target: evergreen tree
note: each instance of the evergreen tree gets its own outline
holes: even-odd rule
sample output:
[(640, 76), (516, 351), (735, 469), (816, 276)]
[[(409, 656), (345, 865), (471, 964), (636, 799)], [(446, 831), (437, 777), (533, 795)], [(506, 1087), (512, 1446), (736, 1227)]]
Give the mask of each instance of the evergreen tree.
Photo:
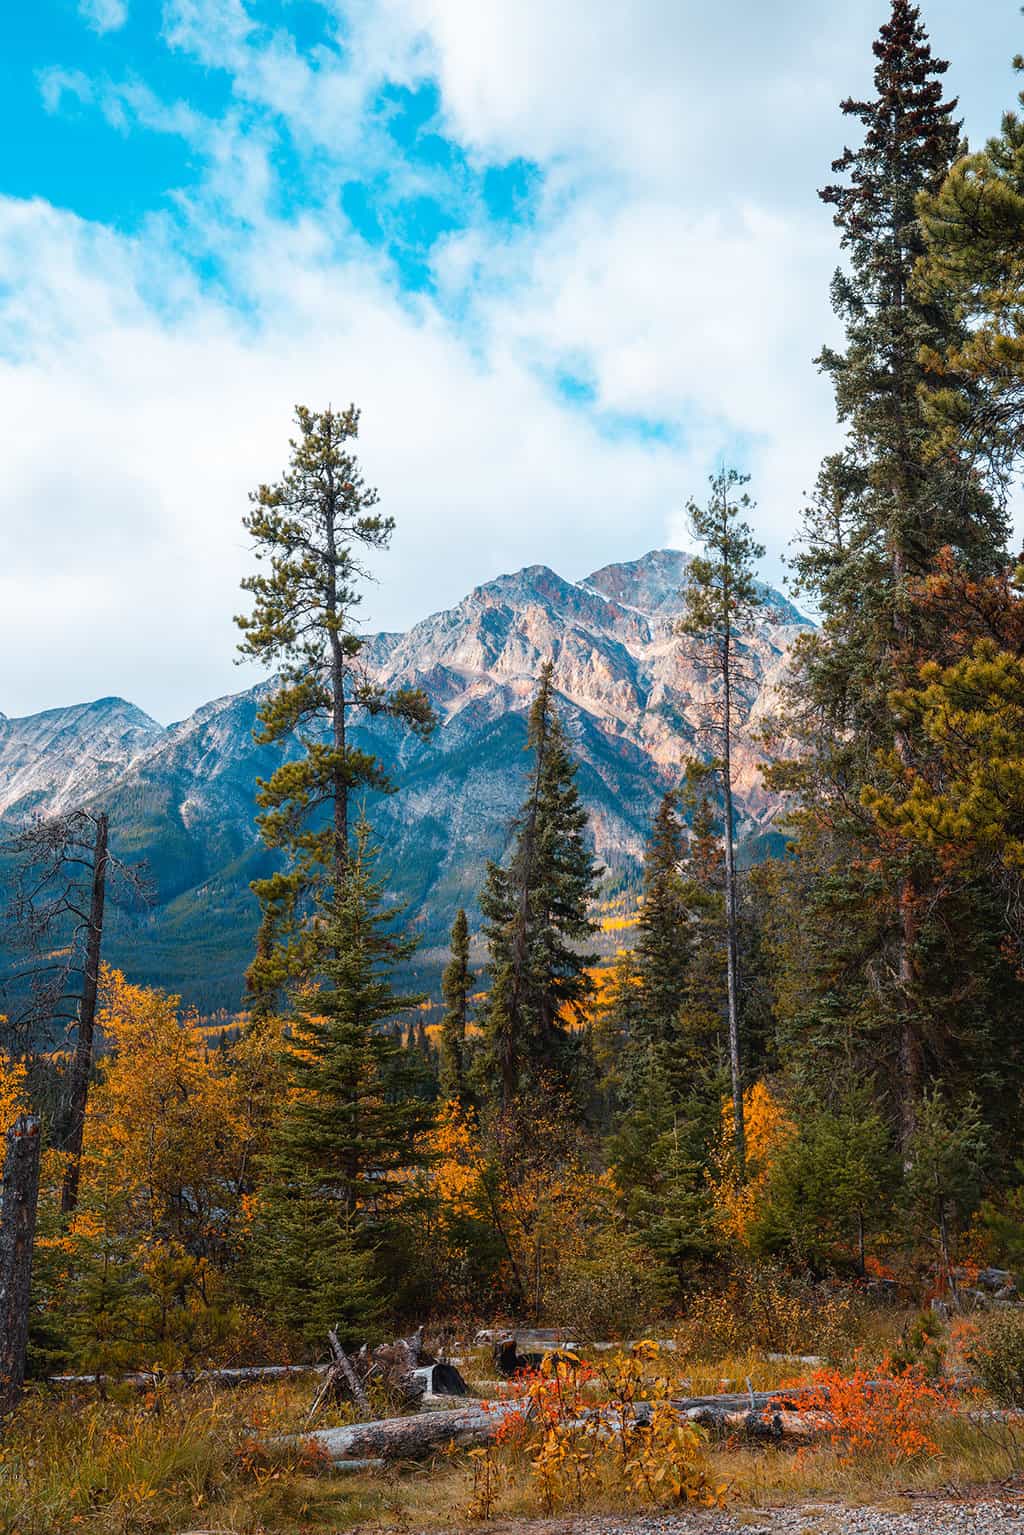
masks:
[(244, 527), (255, 542), (256, 559), (269, 561), (269, 572), (247, 577), (241, 585), (254, 596), (252, 615), (238, 617), (241, 654), (279, 667), (280, 686), (260, 708), (256, 741), (269, 745), (297, 738), (302, 755), (281, 764), (268, 780), (259, 782), (260, 830), (267, 847), (284, 852), (288, 867), (253, 883), (263, 911), (263, 925), (248, 983), (259, 1011), (267, 1011), (287, 977), (311, 972), (310, 940), (317, 931), (309, 918), (317, 900), (341, 882), (349, 855), (349, 800), (356, 790), (391, 791), (384, 763), (351, 740), (349, 722), (353, 710), (393, 718), (422, 735), (433, 729), (434, 717), (423, 692), (403, 687), (388, 694), (368, 677), (359, 660), (365, 641), (353, 628), (352, 613), (361, 600), (357, 583), (367, 576), (356, 551), (386, 549), (395, 523), (375, 511), (377, 492), (366, 485), (349, 443), (358, 436), (358, 410), (314, 412), (300, 405), (295, 412), (300, 435), (292, 441), (290, 465), (282, 480), (252, 492)]
[(370, 1306), (369, 1265), (358, 1255), (390, 1239), (409, 1188), (408, 1171), (418, 1164), (420, 1138), (432, 1119), (429, 1105), (413, 1094), (401, 1045), (391, 1024), (423, 1000), (394, 991), (393, 971), (407, 960), (416, 945), (393, 930), (400, 911), (382, 905), (382, 887), (365, 823), (360, 823), (352, 854), (322, 911), (324, 985), (301, 993), (287, 1046), (287, 1062), (293, 1091), (283, 1107), (266, 1163), (266, 1175), (260, 1201), (264, 1228), (280, 1232), (278, 1241), (269, 1240), (256, 1266), (259, 1292), (269, 1301), (301, 1273), (306, 1291), (312, 1293), (323, 1274), (323, 1239), (310, 1246), (312, 1231), (331, 1232), (329, 1249), (343, 1266), (353, 1289), (352, 1325), (367, 1316), (360, 1294)]
[(543, 666), (538, 692), (530, 711), (527, 744), (534, 757), (528, 797), (516, 824), (512, 855), (507, 868), (490, 862), (480, 901), (490, 953), (491, 990), (484, 1019), (485, 1045), (481, 1064), (491, 1077), (485, 1088), (507, 1110), (524, 1090), (537, 1087), (548, 1072), (568, 1083), (574, 1075), (566, 1014), (581, 1020), (593, 986), (587, 972), (595, 957), (578, 948), (596, 929), (588, 914), (599, 872), (585, 842), (587, 820), (575, 782), (576, 769), (554, 706), (551, 662)]
[[(917, 203), (926, 238), (926, 255), (915, 272), (921, 296), (942, 307), (952, 306), (966, 330), (926, 345), (921, 359), (935, 378), (925, 401), (941, 452), (978, 451), (1003, 484), (1024, 454), (1024, 121), (1016, 112), (1005, 113), (1000, 131), (980, 153), (965, 156), (953, 166), (938, 193), (924, 192)], [(1024, 59), (1017, 57), (1013, 67), (1024, 71)], [(1024, 107), (1024, 91), (1017, 99)]]
[(674, 1039), (689, 961), (688, 911), (681, 871), (684, 856), (685, 826), (679, 814), (677, 793), (669, 790), (659, 805), (644, 857), (643, 892), (638, 921), (637, 961), (643, 1006), (642, 1037), (636, 1040), (637, 1045), (663, 1044)]
[(706, 1076), (728, 1057), (727, 959), (727, 937), (725, 919), (725, 860), (719, 828), (707, 790), (708, 769), (691, 763), (688, 768), (684, 797), (691, 819), (682, 873), (689, 934), (689, 958), (683, 984), (678, 1026), (688, 1058)]
[(362, 1239), (354, 1217), (342, 1215), (317, 1178), (305, 1170), (281, 1169), (262, 1188), (252, 1232), (250, 1265), (254, 1284), (267, 1315), (279, 1326), (300, 1337), (311, 1347), (322, 1349), (329, 1329), (335, 1329), (343, 1347), (358, 1346), (372, 1338), (382, 1304), (382, 1286), (374, 1271), (375, 1253)]
[(713, 743), (720, 776), (724, 825), (726, 957), (729, 1054), (734, 1115), (736, 1160), (740, 1170), (744, 1166), (743, 1079), (740, 1040), (739, 959), (739, 921), (737, 904), (732, 767), (732, 744), (737, 712), (736, 688), (742, 677), (737, 654), (739, 637), (765, 603), (752, 567), (765, 553), (740, 514), (754, 505), (742, 488), (750, 479), (729, 468), (711, 477), (711, 496), (704, 507), (691, 501), (687, 507), (693, 532), (706, 552), (690, 562), (680, 633), (691, 640), (694, 657), (715, 679), (720, 689), (720, 707), (703, 724)]
[[(608, 1154), (625, 1215), (641, 1239), (681, 1277), (689, 1265), (712, 1250), (714, 1242), (706, 1157), (720, 1125), (724, 1082), (719, 1049), (726, 1021), (724, 888), (724, 857), (706, 787), (709, 769), (690, 763), (683, 788), (664, 797), (647, 847), (639, 942), (622, 967), (620, 1013), (633, 1021), (618, 1047), (623, 1065), (619, 1092), (625, 1106), (608, 1141)], [(691, 814), (693, 826), (688, 832), (681, 811)]]
[(979, 1199), (989, 1138), (976, 1097), (971, 1093), (963, 1103), (953, 1106), (937, 1087), (925, 1094), (915, 1129), (908, 1176), (905, 1184), (904, 1195), (909, 1235), (935, 1243), (943, 1279), (948, 1283), (955, 1302), (958, 1298), (955, 1273), (958, 1234), (964, 1229)]
[(642, 1241), (681, 1278), (694, 1262), (709, 1255), (715, 1248), (712, 1202), (706, 1172), (707, 1150), (713, 1141), (720, 1118), (718, 1094), (709, 1094), (681, 1104), (666, 1080), (656, 1054), (651, 1051), (631, 1081), (632, 1102), (608, 1141), (607, 1156), (625, 1217)]
[(770, 1167), (765, 1200), (756, 1213), (750, 1239), (755, 1249), (774, 1251), (784, 1246), (798, 1263), (810, 1264), (819, 1271), (854, 1251), (859, 1272), (866, 1274), (867, 1237), (883, 1228), (891, 1209), (891, 1193), (896, 1177), (891, 1133), (863, 1088), (845, 1089), (834, 1105), (811, 1101), (798, 1105), (797, 1133), (780, 1147)]
[(442, 992), (445, 1008), (441, 1029), (440, 1060), (440, 1091), (443, 1102), (466, 1101), (465, 1051), (470, 992), (475, 979), (469, 967), (469, 932), (465, 909), (459, 909), (451, 929), (451, 958), (442, 975)]
[(645, 1009), (636, 950), (631, 948), (616, 952), (606, 984), (599, 994), (594, 1009), (593, 1047), (600, 1099), (597, 1114), (598, 1121), (607, 1129), (617, 1120), (624, 1102), (628, 1102), (627, 1080), (631, 1074), (629, 1067), (637, 1055), (636, 1042), (644, 1038)]
[[(953, 307), (923, 293), (913, 280), (914, 266), (926, 246), (916, 204), (920, 194), (936, 192), (960, 147), (954, 101), (944, 100), (941, 79), (948, 65), (932, 56), (918, 10), (906, 0), (896, 0), (877, 41), (873, 97), (843, 102), (842, 111), (865, 129), (862, 146), (846, 149), (832, 167), (841, 178), (820, 193), (834, 213), (848, 264), (832, 281), (833, 306), (846, 327), (846, 349), (824, 348), (818, 363), (833, 381), (839, 419), (847, 428), (846, 447), (826, 461), (805, 520), (803, 549), (796, 563), (800, 589), (810, 593), (823, 618), (821, 629), (799, 645), (788, 732), (804, 739), (804, 763), (776, 774), (775, 784), (799, 788), (805, 833), (825, 860), (826, 879), (814, 890), (804, 922), (821, 924), (823, 949), (831, 932), (842, 944), (872, 942), (859, 967), (863, 994), (858, 1006), (887, 1050), (879, 1074), (896, 1078), (902, 1142), (908, 1147), (926, 1077), (928, 1020), (926, 958), (935, 938), (935, 882), (926, 858), (892, 855), (877, 839), (859, 793), (884, 752), (896, 777), (912, 769), (917, 743), (892, 708), (891, 692), (915, 674), (935, 636), (936, 618), (915, 601), (914, 586), (946, 545), (970, 568), (985, 569), (999, 556), (1004, 521), (968, 463), (953, 453), (932, 453), (926, 396), (933, 383), (921, 362), (926, 349), (943, 349), (960, 330)], [(861, 934), (851, 938), (849, 925), (859, 905)], [(851, 972), (832, 963), (827, 972), (848, 982)]]

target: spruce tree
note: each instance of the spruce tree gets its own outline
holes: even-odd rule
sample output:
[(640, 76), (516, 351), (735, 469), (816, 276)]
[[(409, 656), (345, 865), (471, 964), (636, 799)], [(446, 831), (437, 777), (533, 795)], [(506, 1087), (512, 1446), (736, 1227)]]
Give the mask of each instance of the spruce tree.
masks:
[(366, 485), (349, 444), (358, 436), (358, 410), (315, 412), (300, 406), (295, 410), (299, 436), (290, 442), (291, 461), (282, 481), (255, 490), (243, 526), (254, 541), (256, 559), (269, 562), (269, 571), (246, 578), (241, 585), (254, 597), (251, 616), (238, 616), (241, 654), (279, 667), (279, 687), (260, 708), (255, 739), (261, 744), (297, 742), (301, 755), (284, 763), (258, 787), (259, 827), (267, 847), (284, 853), (287, 867), (253, 883), (263, 911), (261, 933), (248, 981), (258, 1011), (267, 1011), (287, 978), (312, 971), (310, 943), (318, 931), (309, 919), (317, 900), (341, 882), (349, 855), (349, 801), (361, 789), (388, 793), (392, 787), (383, 762), (351, 741), (349, 721), (354, 711), (393, 718), (421, 735), (433, 729), (434, 717), (423, 692), (405, 687), (388, 693), (371, 680), (360, 660), (366, 640), (353, 628), (353, 613), (360, 603), (359, 582), (367, 576), (359, 552), (387, 548), (395, 521), (376, 512), (377, 492)]
[(825, 461), (805, 522), (803, 548), (796, 562), (798, 582), (822, 614), (822, 628), (799, 645), (788, 731), (805, 741), (803, 765), (778, 772), (775, 783), (800, 789), (805, 829), (819, 856), (823, 829), (831, 840), (833, 864), (824, 884), (814, 891), (807, 919), (823, 923), (822, 946), (827, 952), (829, 929), (849, 946), (849, 925), (860, 901), (874, 951), (864, 956), (876, 979), (862, 1000), (890, 1044), (878, 1072), (896, 1080), (902, 1142), (908, 1148), (926, 1078), (927, 1007), (924, 956), (937, 934), (923, 931), (934, 914), (935, 881), (926, 860), (892, 856), (874, 835), (859, 795), (884, 752), (896, 779), (912, 770), (916, 748), (913, 734), (892, 708), (891, 692), (915, 675), (942, 620), (916, 600), (915, 583), (928, 572), (943, 546), (974, 571), (990, 567), (1003, 541), (1005, 523), (968, 462), (954, 453), (933, 453), (926, 396), (935, 383), (921, 360), (928, 350), (943, 350), (960, 330), (953, 308), (914, 284), (914, 266), (926, 248), (916, 200), (937, 191), (960, 147), (954, 102), (943, 97), (945, 62), (934, 58), (916, 6), (896, 0), (875, 44), (874, 95), (842, 103), (842, 112), (865, 130), (861, 147), (847, 148), (832, 166), (839, 178), (819, 194), (832, 209), (848, 264), (832, 280), (833, 307), (846, 328), (845, 349), (824, 348), (818, 363), (833, 381), (838, 416), (848, 432), (844, 450)]
[(382, 1303), (382, 1285), (374, 1273), (375, 1253), (363, 1239), (354, 1217), (342, 1215), (317, 1178), (306, 1170), (280, 1167), (268, 1178), (257, 1205), (250, 1245), (250, 1271), (262, 1306), (275, 1325), (303, 1339), (310, 1347), (322, 1349), (329, 1329), (336, 1330), (343, 1347), (357, 1347), (372, 1338)]
[(466, 1071), (465, 1052), (470, 993), (474, 978), (469, 966), (469, 930), (465, 909), (459, 909), (451, 930), (451, 958), (442, 975), (442, 992), (445, 1008), (441, 1029), (440, 1056), (440, 1092), (442, 1100), (464, 1102), (466, 1097)]
[[(724, 854), (707, 791), (708, 767), (690, 763), (683, 787), (664, 797), (646, 851), (639, 940), (622, 975), (632, 981), (619, 1004), (633, 1023), (618, 1046), (623, 1063), (620, 1095), (624, 1106), (607, 1147), (625, 1213), (644, 1242), (679, 1271), (713, 1247), (711, 1208), (706, 1174), (708, 1148), (713, 1145), (720, 1125), (724, 1081), (721, 1042), (726, 1032), (726, 935), (724, 919)], [(683, 813), (693, 820), (688, 830)]]
[[(999, 482), (1005, 484), (1024, 456), (1024, 120), (1018, 112), (1005, 112), (999, 135), (990, 139), (983, 150), (956, 162), (937, 194), (923, 192), (918, 205), (926, 239), (926, 254), (915, 275), (922, 295), (945, 308), (952, 304), (968, 331), (926, 348), (921, 358), (935, 379), (925, 403), (936, 432), (938, 450), (962, 452), (964, 443), (981, 454)], [(1013, 60), (1016, 71), (1024, 71), (1024, 57)], [(1024, 108), (1023, 91), (1017, 101)]]
[(512, 854), (507, 867), (490, 862), (480, 900), (488, 943), (491, 989), (484, 1018), (485, 1046), (481, 1061), (487, 1095), (507, 1110), (524, 1091), (537, 1089), (548, 1075), (567, 1083), (573, 1078), (572, 1043), (565, 1021), (574, 1016), (581, 1022), (593, 987), (587, 971), (595, 958), (579, 949), (597, 928), (588, 914), (599, 872), (585, 841), (587, 819), (575, 782), (576, 768), (554, 706), (552, 662), (545, 663), (529, 718), (527, 748), (534, 754), (529, 793), (516, 824)]
[(408, 1171), (418, 1164), (420, 1137), (431, 1121), (430, 1105), (413, 1094), (394, 1023), (423, 1000), (396, 992), (393, 976), (416, 946), (394, 930), (401, 911), (383, 904), (383, 888), (365, 823), (360, 824), (350, 859), (322, 909), (324, 984), (301, 993), (286, 1048), (291, 1091), (274, 1134), (260, 1200), (263, 1228), (281, 1233), (278, 1242), (268, 1241), (256, 1266), (259, 1292), (270, 1302), (302, 1272), (310, 1293), (323, 1276), (322, 1242), (311, 1245), (311, 1231), (330, 1231), (329, 1249), (344, 1266), (353, 1297), (352, 1326), (372, 1312), (369, 1266), (359, 1255), (390, 1238), (409, 1187)]
[(663, 1044), (674, 1038), (689, 961), (688, 914), (681, 871), (684, 856), (685, 828), (678, 809), (678, 796), (671, 790), (661, 800), (645, 851), (642, 900), (638, 920), (637, 958), (643, 1007), (642, 1029), (646, 1038), (636, 1043)]
[(737, 1165), (744, 1167), (743, 1077), (740, 1037), (739, 960), (739, 921), (736, 886), (732, 746), (738, 708), (737, 685), (744, 679), (738, 656), (740, 633), (754, 621), (765, 602), (752, 567), (765, 553), (740, 514), (754, 505), (743, 488), (750, 478), (726, 468), (710, 478), (711, 494), (704, 507), (692, 501), (687, 505), (692, 531), (706, 551), (690, 563), (679, 632), (691, 642), (691, 655), (718, 683), (720, 703), (702, 725), (712, 741), (721, 787), (725, 862), (725, 909), (728, 1033)]
[(706, 1077), (717, 1074), (721, 1063), (728, 1059), (727, 938), (725, 919), (725, 859), (719, 827), (707, 789), (707, 769), (690, 764), (684, 795), (691, 820), (682, 872), (689, 938), (689, 957), (681, 995), (678, 1023), (683, 1049)]

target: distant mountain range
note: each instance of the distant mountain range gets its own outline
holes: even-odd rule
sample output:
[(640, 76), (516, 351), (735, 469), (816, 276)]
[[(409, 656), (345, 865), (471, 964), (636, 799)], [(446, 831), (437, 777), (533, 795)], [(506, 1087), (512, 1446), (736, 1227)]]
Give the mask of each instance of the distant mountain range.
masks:
[[(424, 687), (440, 716), (440, 727), (426, 744), (399, 734), (386, 722), (364, 720), (358, 734), (393, 766), (398, 792), (369, 806), (394, 893), (405, 900), (424, 941), (419, 963), (426, 975), (436, 970), (453, 913), (461, 903), (472, 909), (486, 859), (501, 856), (524, 789), (526, 714), (542, 661), (552, 658), (560, 709), (580, 762), (579, 784), (590, 815), (594, 845), (612, 886), (635, 879), (651, 815), (663, 790), (678, 781), (684, 760), (700, 751), (699, 726), (712, 683), (693, 666), (673, 632), (688, 556), (664, 549), (570, 583), (542, 565), (480, 585), (455, 607), (427, 618), (404, 634), (378, 634), (368, 640), (365, 659), (381, 681)], [(257, 709), (273, 682), (206, 703), (185, 721), (164, 728), (131, 703), (115, 697), (0, 722), (0, 828), (85, 803), (109, 809), (113, 844), (125, 858), (145, 858), (154, 890), (146, 911), (114, 905), (107, 955), (138, 980), (167, 986), (206, 1011), (237, 1005), (258, 915), (248, 882), (271, 866), (255, 832), (254, 780), (268, 776), (286, 753), (252, 742)], [(785, 670), (788, 649), (807, 621), (782, 595), (766, 587), (764, 617), (743, 640), (742, 726), (737, 758), (737, 801), (749, 854), (779, 841), (770, 824), (776, 806), (761, 782), (756, 734)]]

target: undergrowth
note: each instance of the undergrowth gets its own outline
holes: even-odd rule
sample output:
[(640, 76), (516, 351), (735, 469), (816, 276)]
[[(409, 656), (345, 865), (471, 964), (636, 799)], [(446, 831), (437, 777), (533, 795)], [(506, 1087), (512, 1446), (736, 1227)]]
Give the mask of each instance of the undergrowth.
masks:
[[(657, 1504), (734, 1502), (748, 1507), (826, 1497), (853, 1503), (889, 1500), (904, 1493), (991, 1483), (1022, 1471), (1024, 1444), (1018, 1424), (976, 1417), (983, 1396), (961, 1401), (917, 1367), (896, 1371), (881, 1395), (874, 1386), (881, 1363), (912, 1327), (891, 1314), (862, 1329), (862, 1355), (823, 1370), (800, 1369), (751, 1349), (695, 1365), (693, 1359), (648, 1347), (583, 1358), (578, 1369), (552, 1365), (512, 1388), (531, 1409), (529, 1424), (514, 1423), (493, 1447), (442, 1454), (426, 1465), (338, 1476), (308, 1447), (276, 1443), (304, 1425), (312, 1392), (309, 1380), (218, 1391), (164, 1387), (118, 1400), (70, 1400), (32, 1390), (7, 1429), (0, 1454), (0, 1535), (167, 1535), (214, 1529), (227, 1535), (319, 1535), (360, 1525), (418, 1530), (579, 1509), (610, 1513)], [(823, 1392), (810, 1406), (831, 1413), (830, 1431), (801, 1448), (708, 1439), (667, 1406), (673, 1396), (743, 1388), (747, 1377), (758, 1390), (802, 1380)], [(640, 1401), (659, 1402), (648, 1429), (636, 1429)], [(351, 1408), (340, 1408), (318, 1420), (318, 1426), (351, 1418)]]

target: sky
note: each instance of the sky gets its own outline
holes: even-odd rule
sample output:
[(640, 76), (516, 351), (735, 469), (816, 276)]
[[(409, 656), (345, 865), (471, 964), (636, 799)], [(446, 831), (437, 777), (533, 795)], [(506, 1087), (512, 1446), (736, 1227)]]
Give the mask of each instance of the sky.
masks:
[[(257, 678), (234, 660), (240, 580), (253, 563), (241, 522), (249, 490), (285, 469), (294, 404), (361, 407), (360, 462), (398, 528), (362, 606), (367, 629), (402, 629), (499, 573), (542, 562), (570, 579), (660, 546), (686, 547), (685, 503), (723, 462), (750, 472), (766, 577), (779, 583), (806, 490), (836, 439), (829, 391), (812, 358), (836, 332), (827, 293), (838, 250), (830, 213), (815, 197), (848, 133), (837, 102), (870, 89), (871, 45), (889, 1), (625, 0), (35, 0), (0, 7), (0, 695), (0, 711), (13, 716), (107, 695), (124, 695), (165, 723)], [(994, 131), (1017, 89), (1010, 62), (1024, 42), (1019, 0), (924, 0), (923, 13), (974, 143)]]

